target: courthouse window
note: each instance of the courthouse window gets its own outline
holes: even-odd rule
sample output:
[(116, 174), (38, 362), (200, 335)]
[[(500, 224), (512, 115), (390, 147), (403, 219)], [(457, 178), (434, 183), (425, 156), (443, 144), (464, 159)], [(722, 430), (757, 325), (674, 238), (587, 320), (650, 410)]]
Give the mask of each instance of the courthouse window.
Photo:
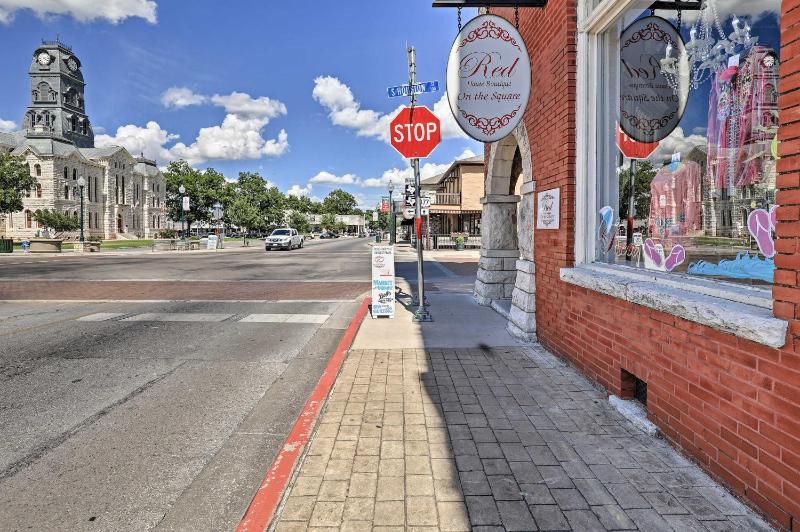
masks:
[(774, 273), (778, 139), (778, 89), (780, 46), (780, 0), (703, 0), (703, 11), (682, 11), (679, 32), (686, 44), (685, 49), (664, 30), (678, 27), (678, 11), (656, 10), (656, 20), (649, 9), (631, 9), (599, 37), (598, 87), (589, 87), (597, 96), (597, 157), (589, 164), (596, 165), (596, 204), (590, 216), (596, 216), (594, 260), (652, 270), (752, 284), (772, 284)]

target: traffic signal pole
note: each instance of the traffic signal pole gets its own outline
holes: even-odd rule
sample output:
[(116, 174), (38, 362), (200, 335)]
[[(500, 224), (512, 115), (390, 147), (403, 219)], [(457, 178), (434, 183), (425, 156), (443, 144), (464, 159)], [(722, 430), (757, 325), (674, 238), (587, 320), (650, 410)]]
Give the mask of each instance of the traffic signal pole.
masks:
[[(417, 269), (418, 283), (417, 303), (418, 307), (414, 315), (413, 320), (419, 322), (432, 321), (432, 318), (426, 308), (426, 302), (424, 284), (424, 265), (422, 235), (421, 201), (420, 192), (420, 188), (421, 184), (419, 158), (412, 158), (411, 162), (414, 174), (415, 192), (414, 191), (415, 203), (415, 231), (418, 261)], [(414, 46), (410, 46), (407, 50), (408, 57), (409, 79), (409, 84), (412, 88), (416, 83), (416, 59)], [(412, 89), (411, 94), (411, 121), (413, 124), (413, 114), (416, 103), (416, 95)]]

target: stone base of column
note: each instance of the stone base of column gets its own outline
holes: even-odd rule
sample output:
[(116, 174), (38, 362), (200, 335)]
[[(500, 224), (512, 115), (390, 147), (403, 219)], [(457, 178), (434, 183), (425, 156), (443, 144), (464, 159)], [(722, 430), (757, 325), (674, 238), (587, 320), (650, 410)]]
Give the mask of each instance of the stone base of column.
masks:
[(524, 341), (530, 342), (536, 340), (536, 325), (535, 278), (535, 266), (532, 261), (524, 260), (516, 260), (516, 277), (512, 295), (512, 305), (509, 318), (508, 332), (513, 336)]
[(512, 297), (516, 275), (516, 264), (519, 252), (515, 250), (489, 250), (483, 249), (481, 253), (480, 263), (474, 290), (476, 300), (480, 305), (489, 306), (493, 300), (508, 299)]

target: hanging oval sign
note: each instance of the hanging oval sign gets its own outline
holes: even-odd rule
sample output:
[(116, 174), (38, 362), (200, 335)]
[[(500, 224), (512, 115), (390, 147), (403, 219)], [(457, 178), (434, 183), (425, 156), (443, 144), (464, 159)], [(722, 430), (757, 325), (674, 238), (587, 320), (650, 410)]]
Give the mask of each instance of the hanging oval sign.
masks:
[(512, 132), (524, 115), (531, 89), (531, 77), (530, 60), (523, 39), (513, 24), (501, 17), (493, 15), (481, 15), (469, 21), (458, 34), (450, 52), (447, 71), (447, 95), (452, 112), (458, 124), (467, 135), (481, 142), (494, 142), (503, 138)]
[[(657, 142), (667, 137), (679, 124), (683, 116), (688, 96), (688, 63), (683, 41), (678, 31), (669, 21), (657, 16), (648, 16), (634, 22), (624, 30), (620, 38), (620, 110), (619, 123), (624, 132), (636, 141), (647, 143)], [(672, 56), (679, 58), (678, 91), (674, 89), (661, 69), (661, 61), (666, 55), (668, 45), (672, 45)]]

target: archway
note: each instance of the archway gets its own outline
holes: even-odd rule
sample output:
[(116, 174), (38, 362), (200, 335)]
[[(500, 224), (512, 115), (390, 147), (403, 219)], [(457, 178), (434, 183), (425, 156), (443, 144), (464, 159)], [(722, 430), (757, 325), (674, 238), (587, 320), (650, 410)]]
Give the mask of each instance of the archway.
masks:
[(535, 295), (535, 273), (533, 249), (534, 221), (534, 196), (535, 184), (533, 179), (530, 146), (524, 124), (520, 124), (511, 135), (491, 146), (485, 188), (485, 196), (481, 200), (483, 207), (481, 234), (482, 242), (480, 263), (475, 288), (475, 297), (479, 304), (507, 309), (509, 317), (508, 330), (515, 336), (528, 341), (536, 340)]

